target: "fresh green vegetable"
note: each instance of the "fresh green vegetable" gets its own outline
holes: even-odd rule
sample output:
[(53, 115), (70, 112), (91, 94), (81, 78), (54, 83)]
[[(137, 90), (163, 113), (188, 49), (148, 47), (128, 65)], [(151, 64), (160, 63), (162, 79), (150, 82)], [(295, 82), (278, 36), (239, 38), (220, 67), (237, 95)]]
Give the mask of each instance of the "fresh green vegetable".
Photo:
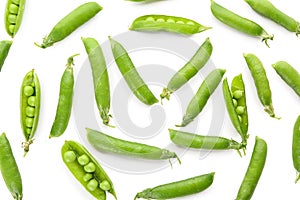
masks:
[(5, 24), (6, 32), (12, 37), (14, 37), (18, 31), (22, 21), (24, 11), (26, 0), (8, 0), (7, 2), (5, 14)]

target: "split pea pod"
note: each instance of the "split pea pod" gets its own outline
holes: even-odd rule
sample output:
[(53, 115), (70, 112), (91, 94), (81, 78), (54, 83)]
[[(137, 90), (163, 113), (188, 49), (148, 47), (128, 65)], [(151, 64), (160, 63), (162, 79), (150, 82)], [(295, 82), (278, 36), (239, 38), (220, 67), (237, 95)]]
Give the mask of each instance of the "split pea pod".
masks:
[(150, 200), (151, 199), (155, 199), (159, 200), (164, 199), (169, 199), (174, 198), (181, 197), (198, 193), (203, 191), (210, 187), (213, 182), (214, 178), (214, 172), (211, 173), (198, 176), (197, 176), (183, 180), (170, 183), (157, 186), (153, 188), (149, 188), (144, 190), (144, 191), (137, 193), (134, 199), (137, 200), (135, 199), (141, 198)]
[(25, 155), (24, 153), (24, 157), (29, 150), (29, 145), (32, 144), (33, 140), (38, 124), (40, 108), (40, 96), (41, 92), (40, 89), (40, 85), (38, 77), (34, 70), (32, 70), (26, 74), (23, 80), (21, 88), (20, 97), (20, 109), (21, 125), (23, 133), (24, 136), (26, 141), (22, 143), (24, 149)]
[(5, 183), (8, 189), (12, 195), (15, 200), (22, 200), (23, 195), (22, 190), (22, 181), (20, 173), (16, 162), (13, 154), (9, 140), (7, 138), (5, 133), (0, 134), (0, 170)]
[(64, 145), (62, 146), (61, 153), (62, 158), (64, 163), (65, 163), (69, 170), (73, 175), (89, 193), (99, 200), (106, 200), (106, 192), (111, 193), (117, 200), (117, 197), (112, 182), (104, 170), (93, 156), (89, 153), (85, 147), (78, 143), (74, 141), (65, 141)]
[(18, 31), (22, 21), (25, 5), (26, 0), (8, 0), (7, 2), (5, 14), (5, 24), (6, 32), (12, 37), (14, 37)]
[(85, 23), (95, 16), (98, 12), (102, 10), (102, 8), (98, 3), (94, 2), (88, 2), (81, 5), (72, 11), (58, 22), (52, 29), (50, 33), (44, 38), (43, 39), (43, 43), (40, 45), (35, 43), (38, 47), (45, 48), (52, 46), (53, 44), (62, 40), (68, 36), (78, 28)]
[(170, 95), (181, 87), (197, 74), (200, 69), (206, 64), (210, 57), (212, 53), (213, 47), (211, 43), (209, 38), (208, 37), (205, 41), (199, 48), (190, 60), (176, 73), (174, 75), (170, 80), (166, 88), (163, 89), (163, 91), (160, 96), (163, 100), (165, 97), (168, 101), (170, 99)]
[(258, 96), (260, 101), (264, 107), (265, 112), (267, 112), (271, 117), (279, 119), (281, 118), (275, 116), (274, 110), (272, 102), (272, 94), (266, 72), (261, 61), (260, 61), (258, 57), (253, 54), (245, 54), (244, 52), (244, 57), (252, 76), (256, 87), (257, 93)]
[(140, 158), (154, 160), (161, 160), (175, 158), (180, 162), (180, 160), (176, 154), (166, 149), (161, 149), (157, 147), (139, 143), (123, 140), (109, 136), (101, 132), (86, 128), (87, 134), (87, 138), (89, 142), (93, 147), (99, 151), (104, 152), (112, 153), (127, 156), (138, 157)]
[(110, 42), (113, 55), (115, 59), (117, 65), (120, 71), (128, 85), (131, 90), (138, 99), (142, 102), (147, 105), (151, 105), (157, 103), (158, 101), (146, 84), (137, 71), (128, 54), (125, 49), (121, 44), (109, 37)]
[(236, 200), (250, 200), (254, 192), (259, 180), (263, 170), (265, 163), (267, 155), (267, 146), (266, 142), (262, 139), (256, 136), (254, 148), (252, 154), (250, 162), (247, 170), (237, 195)]
[(292, 150), (292, 154), (293, 162), (294, 167), (297, 172), (296, 177), (295, 183), (297, 183), (299, 181), (300, 177), (300, 144), (299, 146), (300, 140), (300, 117), (299, 115), (294, 125), (293, 132)]
[(273, 40), (274, 35), (269, 35), (260, 25), (252, 21), (237, 14), (218, 4), (213, 0), (211, 0), (211, 11), (214, 16), (220, 21), (225, 24), (237, 30), (252, 36), (256, 36), (261, 38), (265, 43), (268, 46), (267, 40)]
[(193, 20), (181, 17), (174, 16), (160, 15), (145, 15), (139, 17), (135, 19), (129, 29), (131, 30), (138, 31), (163, 31), (176, 33), (189, 35), (199, 33), (212, 28), (204, 26)]
[(0, 73), (1, 71), (1, 70), (6, 58), (8, 55), (10, 48), (12, 44), (12, 41), (6, 40), (2, 40), (4, 41), (0, 41)]
[(113, 117), (109, 114), (110, 106), (110, 91), (109, 78), (108, 74), (105, 60), (101, 47), (98, 43), (94, 38), (82, 38), (82, 41), (84, 45), (89, 58), (90, 63), (92, 71), (94, 88), (95, 98), (98, 109), (101, 117), (103, 121), (103, 124), (113, 127), (114, 126), (109, 125), (110, 117)]
[(213, 93), (221, 81), (223, 76), (226, 71), (225, 69), (215, 69), (207, 75), (207, 76), (200, 86), (197, 92), (191, 100), (188, 105), (184, 116), (181, 125), (175, 125), (178, 127), (183, 127), (187, 125), (194, 120), (203, 109), (205, 106), (210, 97)]
[(288, 30), (292, 32), (295, 32), (297, 36), (300, 32), (300, 26), (299, 22), (294, 19), (283, 12), (273, 5), (270, 1), (266, 0), (245, 0), (252, 9), (261, 15), (273, 21), (282, 26)]
[(300, 97), (300, 75), (298, 71), (285, 61), (280, 61), (272, 65), (275, 70), (280, 77), (294, 90), (296, 94)]
[(234, 77), (231, 84), (231, 88), (230, 90), (227, 78), (224, 79), (223, 84), (223, 93), (227, 110), (232, 123), (235, 128), (240, 135), (242, 139), (242, 143), (246, 146), (247, 145), (247, 141), (248, 135), (247, 136), (248, 128), (248, 117), (246, 101), (246, 96), (244, 83), (242, 77), (241, 73), (240, 75)]
[(49, 138), (61, 136), (65, 131), (68, 125), (71, 113), (74, 83), (73, 67), (74, 63), (73, 58), (80, 54), (76, 54), (70, 57), (69, 56), (67, 63), (66, 68), (61, 78), (60, 85), (60, 86), (59, 98), (55, 117), (50, 133)]

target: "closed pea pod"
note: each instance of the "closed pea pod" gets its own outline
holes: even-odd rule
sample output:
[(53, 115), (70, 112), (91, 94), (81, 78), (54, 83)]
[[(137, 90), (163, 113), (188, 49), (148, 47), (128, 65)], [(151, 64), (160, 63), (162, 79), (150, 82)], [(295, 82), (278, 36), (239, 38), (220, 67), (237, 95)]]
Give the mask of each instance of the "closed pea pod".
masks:
[(170, 183), (157, 186), (153, 188), (148, 188), (143, 191), (136, 194), (135, 199), (141, 198), (150, 200), (151, 199), (155, 199), (159, 200), (164, 199), (169, 199), (174, 198), (181, 197), (198, 193), (203, 191), (210, 187), (213, 182), (214, 178), (214, 172), (211, 173), (202, 175), (175, 182)]
[(252, 21), (234, 13), (226, 8), (218, 4), (213, 0), (211, 0), (211, 11), (214, 16), (219, 20), (225, 24), (237, 30), (245, 33), (249, 35), (256, 36), (260, 37), (265, 43), (268, 46), (267, 40), (273, 40), (274, 35), (269, 35), (260, 25)]
[(69, 120), (71, 114), (72, 104), (73, 92), (74, 82), (73, 67), (74, 63), (73, 62), (73, 58), (80, 54), (76, 54), (68, 58), (68, 62), (66, 66), (66, 68), (61, 78), (60, 85), (60, 87), (59, 98), (55, 117), (50, 133), (49, 138), (61, 136), (67, 128)]
[[(61, 153), (62, 158), (64, 162), (70, 171), (74, 176), (89, 193), (99, 200), (106, 200), (106, 191), (110, 193), (117, 199), (115, 191), (112, 182), (104, 170), (92, 155), (88, 152), (86, 148), (80, 144), (74, 141), (65, 141), (64, 145), (62, 146)], [(85, 163), (79, 162), (81, 156), (86, 156), (87, 162)], [(106, 187), (101, 187), (102, 181), (109, 185)]]
[(40, 85), (38, 77), (34, 70), (32, 70), (26, 74), (23, 80), (21, 88), (20, 97), (20, 109), (21, 127), (26, 141), (22, 143), (23, 145), (24, 150), (25, 154), (24, 155), (29, 151), (29, 145), (32, 144), (35, 133), (38, 125), (40, 106)]
[(280, 77), (294, 90), (296, 94), (300, 97), (300, 75), (298, 71), (285, 61), (280, 61), (272, 65), (275, 70)]
[(6, 32), (12, 37), (14, 37), (18, 31), (22, 21), (25, 5), (26, 1), (24, 0), (8, 0), (7, 2), (5, 14), (5, 24)]
[(5, 133), (2, 133), (0, 136), (0, 170), (5, 183), (12, 195), (15, 200), (22, 200), (23, 195), (22, 188), (22, 181), (20, 173), (16, 162), (11, 148), (9, 140), (7, 138)]
[(267, 155), (267, 146), (266, 142), (262, 139), (256, 136), (254, 148), (252, 154), (250, 162), (243, 180), (238, 192), (236, 199), (237, 200), (250, 200), (254, 192), (259, 180), (263, 170), (265, 163)]
[(295, 32), (297, 36), (300, 32), (300, 26), (299, 22), (294, 19), (283, 12), (274, 6), (270, 1), (266, 0), (245, 0), (252, 9), (263, 16), (270, 19), (278, 24), (282, 26), (288, 30), (292, 32)]
[(92, 38), (82, 38), (82, 41), (84, 45), (89, 58), (93, 76), (94, 90), (96, 103), (101, 117), (103, 121), (103, 124), (113, 127), (114, 126), (109, 125), (109, 123), (111, 115), (109, 114), (110, 106), (110, 91), (109, 78), (106, 65), (105, 59), (102, 50), (100, 46), (96, 40)]
[(131, 30), (138, 31), (162, 31), (171, 32), (190, 35), (190, 34), (194, 34), (199, 33), (206, 30), (211, 29), (211, 27), (207, 27), (202, 25), (195, 21), (190, 19), (175, 16), (159, 15), (145, 15), (139, 17), (135, 19), (129, 29)]
[(209, 38), (208, 37), (205, 41), (199, 48), (190, 60), (177, 72), (174, 75), (170, 80), (166, 88), (163, 89), (163, 91), (160, 96), (162, 100), (163, 99), (165, 98), (169, 100), (170, 99), (170, 95), (181, 87), (197, 74), (200, 69), (206, 64), (210, 57), (212, 53), (213, 47), (211, 43)]
[(157, 103), (158, 101), (146, 84), (137, 71), (128, 54), (122, 45), (116, 41), (109, 37), (110, 42), (112, 51), (117, 65), (120, 71), (128, 85), (131, 90), (138, 99), (142, 102), (147, 105), (151, 105)]
[(293, 132), (292, 150), (292, 154), (293, 162), (294, 167), (297, 172), (295, 183), (297, 183), (299, 181), (300, 177), (300, 147), (299, 142), (300, 144), (300, 117), (299, 115), (294, 125)]
[(183, 127), (187, 125), (194, 120), (203, 109), (210, 97), (217, 87), (221, 81), (223, 76), (226, 71), (225, 69), (216, 69), (209, 73), (205, 79), (201, 84), (197, 92), (191, 100), (188, 105), (184, 116), (181, 125), (175, 125), (179, 127)]
[(6, 40), (2, 40), (4, 41), (0, 41), (0, 73), (1, 71), (1, 70), (5, 61), (5, 60), (8, 55), (10, 48), (12, 44), (12, 41)]
[(78, 7), (72, 11), (58, 22), (52, 29), (50, 33), (43, 39), (43, 43), (40, 45), (34, 43), (38, 46), (42, 48), (46, 48), (52, 46), (53, 44), (62, 40), (68, 36), (74, 31), (82, 25), (88, 21), (95, 16), (98, 12), (102, 10), (102, 8), (98, 3), (94, 2), (89, 2), (84, 4), (83, 4)]

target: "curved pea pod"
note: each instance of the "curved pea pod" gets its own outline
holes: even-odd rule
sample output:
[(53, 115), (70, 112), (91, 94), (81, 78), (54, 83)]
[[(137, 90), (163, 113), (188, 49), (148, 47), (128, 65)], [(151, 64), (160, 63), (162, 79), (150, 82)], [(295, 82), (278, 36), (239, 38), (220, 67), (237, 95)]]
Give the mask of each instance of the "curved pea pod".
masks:
[(23, 133), (24, 136), (26, 141), (22, 143), (24, 149), (25, 155), (24, 153), (24, 157), (29, 150), (29, 145), (32, 144), (33, 140), (38, 124), (40, 108), (40, 96), (41, 92), (40, 89), (40, 85), (38, 77), (34, 70), (32, 70), (26, 74), (23, 80), (21, 88), (20, 97), (21, 102), (20, 103), (20, 108), (21, 126)]
[(52, 46), (53, 44), (62, 40), (68, 36), (78, 28), (85, 23), (95, 16), (98, 12), (102, 10), (102, 8), (98, 3), (94, 2), (88, 2), (81, 5), (72, 11), (58, 22), (52, 29), (50, 33), (43, 39), (43, 43), (40, 45), (36, 43), (34, 44), (38, 46), (38, 47), (45, 48)]
[(260, 61), (258, 57), (253, 54), (245, 54), (244, 52), (244, 57), (252, 76), (256, 87), (257, 93), (258, 96), (260, 101), (264, 107), (265, 112), (267, 112), (270, 116), (271, 117), (279, 119), (281, 118), (275, 116), (274, 110), (272, 102), (272, 94), (266, 72), (261, 61)]
[(8, 0), (7, 2), (5, 14), (5, 24), (6, 32), (13, 38), (16, 34), (18, 31), (22, 21), (25, 5), (26, 1), (24, 0)]
[(161, 160), (175, 158), (180, 162), (180, 160), (176, 154), (166, 149), (161, 149), (157, 147), (139, 143), (123, 140), (109, 136), (101, 132), (86, 128), (87, 136), (87, 138), (89, 142), (93, 147), (99, 151), (104, 152), (112, 153), (127, 156), (137, 157), (140, 158), (154, 160)]
[(273, 5), (270, 1), (266, 0), (245, 0), (252, 9), (261, 15), (273, 21), (282, 26), (288, 30), (292, 32), (295, 32), (297, 36), (300, 32), (300, 26), (299, 22), (294, 19), (283, 12)]
[(171, 32), (189, 35), (199, 33), (206, 30), (211, 29), (211, 27), (208, 27), (204, 26), (193, 20), (185, 18), (175, 16), (159, 15), (153, 14), (155, 15), (147, 15), (141, 16), (135, 19), (129, 29), (131, 30), (138, 31), (162, 31)]
[(263, 170), (265, 163), (267, 155), (267, 146), (266, 142), (262, 139), (256, 136), (254, 148), (252, 154), (251, 159), (249, 164), (245, 175), (237, 195), (236, 200), (250, 200), (254, 192), (259, 180)]
[(5, 60), (8, 55), (10, 48), (12, 44), (12, 41), (6, 40), (2, 40), (4, 41), (0, 41), (0, 73), (1, 71), (1, 70), (5, 61)]
[(241, 74), (233, 78), (231, 85), (231, 90), (229, 87), (228, 83), (227, 78), (224, 79), (223, 84), (223, 93), (227, 110), (232, 123), (235, 128), (240, 135), (242, 139), (242, 143), (246, 146), (248, 137), (247, 133), (248, 131), (248, 115), (246, 101), (246, 95), (244, 83)]
[(141, 198), (150, 200), (151, 199), (157, 199), (157, 200), (174, 198), (181, 197), (198, 193), (203, 191), (210, 187), (213, 182), (214, 178), (214, 172), (211, 173), (202, 175), (175, 182), (170, 183), (157, 186), (153, 188), (149, 188), (144, 190), (144, 191), (137, 193), (134, 199), (137, 200), (135, 199)]
[(268, 42), (267, 44), (268, 39), (273, 40), (274, 36), (269, 34), (258, 24), (231, 11), (218, 4), (213, 0), (211, 0), (211, 11), (214, 16), (220, 21), (225, 24), (237, 30), (252, 36), (260, 37), (265, 43), (269, 48)]
[(138, 99), (142, 102), (147, 105), (152, 105), (158, 102), (157, 98), (154, 95), (148, 87), (137, 71), (128, 54), (122, 45), (116, 41), (109, 37), (110, 42), (113, 55), (114, 55), (115, 61), (120, 71), (128, 85), (131, 90)]
[(110, 106), (110, 89), (109, 78), (108, 74), (105, 60), (101, 47), (98, 43), (94, 38), (82, 38), (82, 41), (84, 45), (89, 58), (90, 63), (92, 71), (94, 87), (95, 98), (98, 109), (104, 125), (112, 127), (114, 126), (109, 125), (110, 117), (113, 117), (109, 114)]
[(283, 80), (294, 90), (296, 94), (300, 97), (300, 75), (298, 71), (285, 61), (280, 61), (272, 65), (276, 72), (281, 78)]
[(65, 141), (64, 145), (62, 146), (61, 153), (62, 158), (64, 163), (65, 163), (69, 170), (73, 175), (81, 184), (87, 191), (97, 199), (102, 200), (106, 200), (106, 191), (110, 193), (117, 199), (117, 197), (112, 182), (104, 170), (94, 157), (90, 154), (86, 148), (77, 142), (73, 141)]
[(209, 59), (212, 53), (213, 47), (211, 43), (209, 38), (207, 38), (204, 42), (199, 48), (190, 60), (177, 72), (174, 75), (170, 80), (166, 88), (164, 88), (160, 96), (163, 100), (165, 97), (168, 101), (170, 99), (170, 95), (174, 92), (180, 88), (199, 72), (201, 68), (202, 69)]
[(205, 79), (201, 84), (197, 92), (191, 100), (188, 105), (184, 116), (181, 125), (175, 125), (178, 127), (183, 127), (187, 125), (194, 120), (203, 109), (205, 106), (210, 97), (213, 93), (221, 81), (223, 76), (226, 71), (225, 69), (216, 69), (209, 73)]
[(295, 183), (297, 183), (299, 181), (300, 177), (300, 117), (299, 115), (294, 125), (293, 132), (292, 150), (292, 154), (293, 162), (294, 167), (297, 172)]

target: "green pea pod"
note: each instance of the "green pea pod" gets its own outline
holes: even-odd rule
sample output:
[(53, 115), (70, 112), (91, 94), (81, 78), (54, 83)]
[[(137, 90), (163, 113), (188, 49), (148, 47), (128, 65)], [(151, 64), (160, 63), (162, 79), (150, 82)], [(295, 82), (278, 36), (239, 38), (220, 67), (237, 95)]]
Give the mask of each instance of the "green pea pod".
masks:
[(270, 116), (271, 117), (279, 119), (281, 118), (275, 116), (274, 110), (272, 102), (272, 93), (270, 88), (268, 79), (266, 73), (266, 72), (261, 61), (260, 61), (258, 57), (253, 54), (244, 54), (245, 59), (252, 76), (254, 80), (258, 96), (260, 101), (264, 107), (265, 112), (267, 112)]
[(128, 85), (131, 90), (138, 99), (142, 102), (147, 105), (152, 105), (158, 102), (157, 98), (156, 98), (140, 76), (130, 58), (128, 54), (122, 45), (110, 37), (109, 38), (111, 45), (111, 47), (116, 63), (120, 71)]
[(129, 29), (131, 30), (138, 31), (162, 31), (171, 32), (190, 35), (190, 34), (194, 34), (202, 32), (206, 30), (211, 29), (211, 27), (207, 27), (202, 25), (195, 21), (190, 19), (175, 16), (159, 15), (145, 15), (139, 17), (135, 19)]
[(61, 136), (65, 131), (68, 125), (71, 113), (74, 83), (73, 66), (74, 65), (73, 58), (80, 54), (76, 54), (68, 58), (68, 62), (66, 66), (66, 68), (61, 78), (60, 85), (60, 90), (58, 103), (55, 117), (50, 133), (49, 138)]
[(100, 200), (106, 200), (106, 190), (110, 193), (117, 199), (115, 191), (112, 182), (104, 170), (94, 157), (89, 153), (85, 147), (78, 143), (74, 141), (66, 141), (62, 147), (61, 152), (62, 158), (69, 170), (88, 192), (96, 198)]
[(170, 151), (166, 149), (160, 149), (160, 148), (144, 144), (133, 142), (127, 141), (112, 137), (98, 131), (93, 130), (88, 128), (86, 128), (87, 134), (87, 138), (90, 144), (96, 149), (102, 152), (106, 152), (123, 155), (128, 156), (137, 157), (145, 159), (155, 160), (159, 160), (175, 158), (180, 162), (179, 158), (178, 157), (175, 153)]
[(266, 142), (262, 139), (258, 137), (256, 137), (255, 143), (250, 162), (247, 170), (237, 195), (236, 200), (250, 200), (254, 192), (259, 180), (263, 170), (265, 163), (267, 155), (267, 146)]
[(34, 70), (32, 70), (26, 74), (23, 80), (21, 88), (20, 97), (20, 109), (21, 125), (23, 133), (24, 136), (26, 141), (22, 143), (24, 149), (25, 155), (24, 153), (24, 157), (29, 150), (29, 145), (32, 144), (34, 135), (35, 135), (36, 129), (38, 125), (40, 106), (40, 85), (38, 77)]
[(152, 199), (156, 199), (158, 200), (175, 198), (195, 194), (203, 191), (210, 187), (213, 182), (214, 178), (214, 172), (211, 173), (202, 175), (179, 181), (157, 186), (153, 188), (149, 188), (144, 190), (144, 191), (137, 193), (134, 199), (135, 200), (139, 198), (148, 199), (148, 200)]
[(252, 36), (256, 36), (261, 37), (262, 41), (264, 41), (267, 46), (269, 47), (267, 40), (273, 40), (274, 36), (273, 35), (269, 35), (260, 25), (248, 19), (236, 14), (224, 7), (218, 4), (213, 0), (211, 0), (211, 11), (214, 16), (220, 21), (229, 26), (237, 30)]
[(272, 20), (273, 21), (282, 26), (288, 30), (292, 32), (295, 32), (297, 36), (300, 32), (300, 23), (280, 10), (273, 5), (270, 1), (266, 0), (245, 0), (246, 3), (255, 11), (265, 17)]
[(13, 38), (16, 34), (18, 31), (22, 21), (25, 5), (26, 1), (24, 0), (8, 0), (7, 2), (5, 14), (5, 24), (6, 32)]
[(6, 58), (8, 55), (10, 48), (12, 44), (12, 41), (6, 40), (2, 40), (4, 41), (0, 41), (0, 73), (1, 71), (1, 70)]
[(168, 101), (170, 99), (170, 95), (181, 87), (197, 74), (200, 69), (206, 64), (210, 57), (212, 53), (213, 47), (211, 43), (209, 38), (208, 37), (205, 41), (199, 48), (190, 60), (176, 73), (174, 75), (169, 82), (167, 88), (164, 88), (163, 91), (160, 96), (163, 100), (165, 97)]
[(294, 90), (299, 97), (300, 97), (300, 75), (298, 71), (285, 61), (280, 61), (272, 65), (275, 70), (280, 77)]
[(22, 190), (22, 181), (20, 173), (16, 162), (11, 148), (9, 140), (7, 138), (5, 133), (2, 133), (0, 136), (0, 170), (2, 174), (2, 176), (7, 187), (15, 200), (22, 200), (23, 195)]
[(300, 117), (299, 115), (294, 125), (293, 134), (292, 149), (292, 153), (293, 163), (294, 167), (297, 172), (295, 183), (297, 183), (299, 181), (300, 177), (300, 144), (299, 146), (300, 138)]
[(38, 47), (45, 48), (52, 46), (53, 44), (62, 40), (68, 36), (78, 28), (85, 23), (95, 16), (98, 12), (102, 10), (102, 8), (98, 3), (94, 2), (89, 2), (84, 4), (83, 4), (78, 7), (72, 11), (62, 19), (53, 27), (51, 31), (43, 40), (43, 44), (39, 45), (35, 43)]
[(221, 81), (223, 76), (226, 71), (225, 69), (216, 69), (211, 72), (207, 76), (200, 86), (197, 92), (194, 96), (189, 103), (187, 107), (186, 112), (183, 118), (181, 125), (175, 125), (178, 127), (183, 127), (187, 125), (194, 120), (203, 109), (205, 106), (210, 97), (217, 87)]
[(101, 47), (95, 39), (91, 38), (82, 38), (82, 41), (84, 45), (89, 58), (93, 76), (94, 90), (95, 94), (95, 98), (99, 112), (104, 124), (108, 126), (112, 127), (114, 126), (109, 125), (110, 117), (113, 117), (109, 114), (110, 106), (110, 91), (109, 78), (108, 74), (105, 60)]

